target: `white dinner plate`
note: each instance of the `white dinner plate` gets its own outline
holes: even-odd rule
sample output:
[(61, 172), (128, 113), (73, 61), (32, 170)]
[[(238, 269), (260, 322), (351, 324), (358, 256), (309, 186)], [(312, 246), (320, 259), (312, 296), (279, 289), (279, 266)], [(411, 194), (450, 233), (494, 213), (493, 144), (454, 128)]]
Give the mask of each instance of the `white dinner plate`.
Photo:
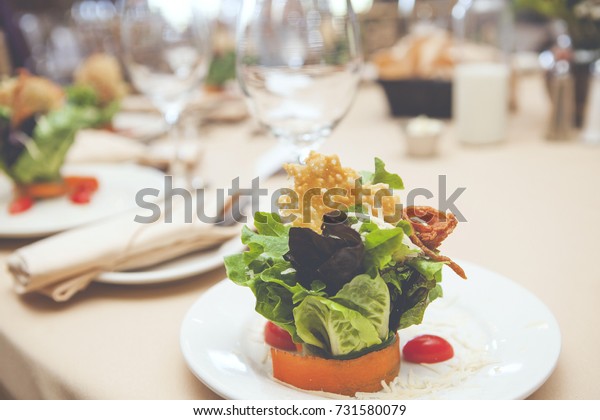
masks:
[(67, 196), (51, 199), (38, 201), (32, 208), (21, 214), (12, 215), (8, 213), (8, 208), (13, 196), (12, 185), (8, 178), (0, 176), (0, 237), (23, 238), (45, 236), (98, 220), (135, 207), (135, 195), (142, 188), (155, 188), (163, 191), (164, 174), (158, 170), (133, 164), (83, 164), (81, 165), (65, 165), (63, 172), (65, 175), (94, 176), (99, 180), (99, 189), (93, 196), (90, 203), (83, 205), (73, 204)]
[[(427, 333), (440, 335), (450, 341), (455, 350), (455, 356), (449, 361), (431, 365), (419, 365), (403, 361), (393, 394), (368, 394), (363, 397), (391, 399), (425, 398), (430, 399), (521, 399), (530, 395), (546, 381), (554, 369), (560, 353), (561, 341), (558, 324), (549, 309), (529, 291), (503, 276), (469, 263), (460, 263), (470, 278), (465, 282), (447, 268), (444, 274), (444, 298), (433, 302), (427, 310), (423, 324), (400, 330), (400, 340), (403, 344), (416, 335)], [(189, 310), (183, 321), (180, 334), (180, 343), (184, 358), (193, 373), (217, 394), (229, 399), (315, 399), (335, 396), (299, 390), (272, 379), (268, 351), (262, 337), (262, 329), (265, 322), (254, 310), (255, 299), (250, 290), (236, 285), (228, 280), (224, 280), (203, 294)]]
[(102, 274), (95, 280), (102, 283), (135, 285), (159, 283), (173, 281), (189, 277), (207, 272), (217, 268), (223, 265), (223, 257), (240, 252), (246, 247), (241, 243), (240, 237), (234, 237), (217, 248), (210, 250), (193, 253), (153, 266), (130, 271), (116, 272), (108, 272)]

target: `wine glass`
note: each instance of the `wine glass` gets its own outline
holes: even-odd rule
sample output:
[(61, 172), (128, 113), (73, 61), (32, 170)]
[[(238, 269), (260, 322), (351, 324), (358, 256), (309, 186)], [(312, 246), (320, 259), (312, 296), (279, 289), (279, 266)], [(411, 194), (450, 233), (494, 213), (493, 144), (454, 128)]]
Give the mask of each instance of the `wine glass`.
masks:
[(302, 163), (311, 150), (318, 148), (348, 111), (357, 90), (362, 62), (358, 25), (350, 0), (333, 2), (326, 0), (258, 0), (245, 2), (240, 16), (237, 39), (237, 73), (241, 87), (253, 113), (260, 123), (291, 148)]
[(186, 171), (181, 154), (180, 141), (177, 134), (177, 126), (182, 112), (193, 95), (197, 94), (207, 72), (211, 51), (209, 18), (201, 8), (199, 0), (122, 0), (119, 7), (120, 16), (123, 59), (131, 79), (136, 88), (148, 97), (161, 112), (169, 128), (169, 137), (174, 141), (175, 151), (171, 168), (171, 172), (176, 182), (185, 182)]

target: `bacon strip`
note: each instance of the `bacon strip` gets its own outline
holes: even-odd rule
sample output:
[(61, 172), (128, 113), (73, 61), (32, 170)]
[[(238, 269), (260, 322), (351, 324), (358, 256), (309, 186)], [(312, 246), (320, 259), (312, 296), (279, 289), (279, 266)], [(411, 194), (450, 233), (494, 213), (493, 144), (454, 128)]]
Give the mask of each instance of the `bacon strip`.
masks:
[(458, 221), (454, 215), (450, 213), (447, 214), (431, 207), (425, 206), (411, 206), (406, 208), (405, 217), (407, 216), (412, 225), (414, 230), (423, 244), (430, 249), (438, 249), (441, 243), (445, 240), (458, 224)]
[[(439, 262), (446, 262), (453, 271), (463, 279), (467, 279), (466, 274), (462, 268), (448, 257), (439, 254), (434, 251), (441, 243), (454, 229), (459, 221), (451, 214), (446, 215), (430, 207), (422, 206), (415, 206), (404, 209), (403, 214), (404, 218), (411, 223), (415, 233), (410, 236), (411, 241), (417, 246), (429, 257), (434, 261)], [(409, 215), (411, 213), (420, 220), (414, 221)], [(428, 246), (437, 245), (432, 249)], [(439, 219), (448, 219), (443, 222)], [(444, 216), (440, 217), (441, 213)]]

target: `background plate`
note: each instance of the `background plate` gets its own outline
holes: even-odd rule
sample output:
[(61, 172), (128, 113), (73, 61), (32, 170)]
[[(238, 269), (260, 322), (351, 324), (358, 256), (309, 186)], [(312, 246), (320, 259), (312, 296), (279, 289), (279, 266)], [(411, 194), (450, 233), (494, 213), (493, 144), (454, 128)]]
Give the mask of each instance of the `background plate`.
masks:
[(140, 189), (147, 188), (155, 188), (163, 192), (164, 174), (158, 170), (133, 164), (95, 164), (85, 165), (65, 165), (63, 171), (64, 175), (93, 176), (99, 180), (99, 188), (92, 198), (90, 203), (83, 205), (73, 204), (67, 196), (51, 199), (38, 201), (31, 209), (21, 214), (14, 215), (8, 214), (8, 207), (13, 198), (12, 185), (8, 178), (0, 176), (0, 237), (7, 237), (20, 238), (45, 236), (98, 220), (136, 207), (135, 196)]

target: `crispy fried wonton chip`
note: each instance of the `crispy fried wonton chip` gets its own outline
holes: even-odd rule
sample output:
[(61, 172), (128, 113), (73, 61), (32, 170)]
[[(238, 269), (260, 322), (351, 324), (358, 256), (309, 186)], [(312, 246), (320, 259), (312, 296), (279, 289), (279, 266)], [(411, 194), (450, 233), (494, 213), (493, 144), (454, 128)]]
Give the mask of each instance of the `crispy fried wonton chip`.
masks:
[(98, 53), (91, 56), (75, 71), (75, 83), (79, 85), (88, 86), (95, 90), (101, 103), (106, 104), (115, 100), (121, 99), (127, 92), (127, 87), (125, 83), (119, 62), (113, 56)]
[(15, 92), (17, 85), (17, 79), (13, 78), (9, 78), (0, 82), (0, 106), (4, 107), (8, 107), (12, 108), (14, 97)]
[(60, 86), (47, 79), (41, 77), (33, 76), (25, 70), (22, 70), (17, 78), (12, 95), (12, 124), (16, 127), (28, 118), (37, 113), (47, 113), (61, 107), (64, 101), (64, 92)]
[(352, 206), (361, 205), (370, 209), (373, 215), (386, 218), (392, 221), (397, 221), (403, 216), (396, 205), (400, 203), (399, 197), (394, 195), (387, 184), (361, 185), (357, 180), (361, 177), (355, 170), (343, 167), (337, 155), (326, 156), (313, 151), (306, 160), (305, 165), (295, 164), (285, 164), (284, 168), (290, 177), (294, 179), (294, 191), (298, 197), (298, 203), (291, 203), (290, 196), (283, 196), (280, 202), (284, 216), (292, 215), (296, 217), (293, 222), (293, 226), (308, 227), (320, 233), (323, 215), (337, 209), (347, 209)]

